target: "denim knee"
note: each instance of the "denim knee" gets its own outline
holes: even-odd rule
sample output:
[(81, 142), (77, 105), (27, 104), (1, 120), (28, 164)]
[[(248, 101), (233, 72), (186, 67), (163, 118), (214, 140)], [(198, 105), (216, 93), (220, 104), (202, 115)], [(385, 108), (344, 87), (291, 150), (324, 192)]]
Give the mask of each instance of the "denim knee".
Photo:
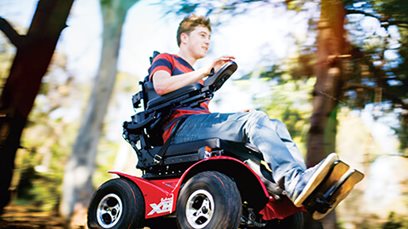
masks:
[(247, 112), (248, 114), (248, 120), (252, 120), (256, 121), (260, 119), (265, 119), (265, 118), (269, 119), (268, 115), (265, 112), (261, 111), (255, 110), (253, 111)]
[(282, 121), (275, 119), (271, 119), (270, 121), (272, 124), (276, 133), (280, 136), (282, 140), (287, 141), (292, 141), (291, 135), (290, 134), (287, 128), (286, 123), (285, 125)]
[(263, 124), (262, 124), (265, 120), (269, 120), (269, 118), (265, 112), (259, 111), (251, 111), (246, 113), (246, 119), (243, 127), (247, 135), (247, 136), (251, 136), (258, 128), (263, 128)]
[(281, 121), (277, 119), (270, 119), (270, 121), (272, 124), (275, 130), (277, 131), (281, 129), (282, 129), (286, 130), (287, 128), (286, 124)]

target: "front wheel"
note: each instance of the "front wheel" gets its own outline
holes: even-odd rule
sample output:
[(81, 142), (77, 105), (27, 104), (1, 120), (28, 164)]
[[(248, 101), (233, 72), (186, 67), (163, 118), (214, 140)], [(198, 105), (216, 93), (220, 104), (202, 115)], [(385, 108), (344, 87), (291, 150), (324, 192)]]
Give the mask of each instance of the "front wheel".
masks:
[(240, 194), (234, 181), (227, 176), (219, 172), (213, 171), (207, 171), (198, 174), (188, 180), (180, 192), (177, 204), (177, 221), (179, 228), (186, 229), (214, 229), (218, 228), (223, 229), (237, 229), (240, 222), (241, 210), (242, 204)]
[(144, 215), (145, 210), (144, 207), (144, 200), (138, 187), (129, 180), (121, 178), (116, 178), (106, 182), (97, 190), (92, 199), (88, 211), (88, 228), (101, 228), (106, 229), (110, 228), (114, 229), (125, 228), (139, 228), (143, 227)]

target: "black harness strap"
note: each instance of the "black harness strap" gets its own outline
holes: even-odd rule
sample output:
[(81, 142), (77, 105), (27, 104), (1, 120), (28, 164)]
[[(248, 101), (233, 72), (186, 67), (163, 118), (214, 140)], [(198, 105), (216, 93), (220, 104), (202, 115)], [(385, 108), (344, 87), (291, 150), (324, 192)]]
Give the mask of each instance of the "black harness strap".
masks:
[(159, 165), (163, 163), (163, 158), (165, 155), (170, 144), (170, 143), (176, 134), (181, 125), (183, 124), (187, 117), (188, 116), (183, 116), (179, 118), (179, 120), (176, 125), (173, 129), (170, 136), (167, 140), (163, 145), (157, 154), (156, 153), (153, 159), (154, 159), (154, 163), (155, 165)]

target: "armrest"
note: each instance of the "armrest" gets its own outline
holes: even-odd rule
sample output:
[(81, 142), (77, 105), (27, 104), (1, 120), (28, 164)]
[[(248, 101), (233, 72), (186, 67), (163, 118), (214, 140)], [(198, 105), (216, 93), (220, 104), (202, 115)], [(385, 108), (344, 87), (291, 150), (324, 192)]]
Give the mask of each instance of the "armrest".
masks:
[[(204, 97), (208, 98), (212, 96), (213, 92), (219, 89), (230, 76), (235, 72), (237, 68), (237, 64), (232, 61), (225, 64), (213, 75), (208, 77), (204, 82), (204, 86), (198, 83), (191, 84), (175, 91), (161, 96), (157, 95), (153, 88), (153, 84), (149, 82), (145, 84), (145, 88), (149, 100), (147, 103), (147, 109), (162, 109), (169, 106), (185, 103), (193, 102), (195, 99), (200, 100)], [(203, 96), (194, 96), (201, 93)]]
[(198, 83), (194, 83), (196, 84), (191, 84), (182, 88), (179, 89), (173, 92), (166, 94), (162, 96), (157, 96), (157, 97), (150, 100), (147, 104), (148, 109), (153, 108), (157, 106), (171, 101), (179, 98), (186, 95), (191, 94), (189, 93), (200, 91), (202, 87), (202, 85)]
[(238, 66), (237, 66), (236, 62), (233, 61), (225, 63), (214, 75), (208, 77), (204, 82), (204, 86), (209, 88), (213, 92), (219, 89), (232, 74), (236, 71)]

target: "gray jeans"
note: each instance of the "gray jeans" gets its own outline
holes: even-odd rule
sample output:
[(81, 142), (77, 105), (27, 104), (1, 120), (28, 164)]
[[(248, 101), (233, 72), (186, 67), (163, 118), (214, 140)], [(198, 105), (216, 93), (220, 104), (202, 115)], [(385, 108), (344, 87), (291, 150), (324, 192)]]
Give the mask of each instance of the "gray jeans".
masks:
[(173, 139), (173, 143), (180, 143), (209, 138), (218, 138), (240, 142), (248, 142), (256, 146), (262, 153), (266, 162), (270, 164), (273, 174), (274, 181), (281, 183), (287, 188), (294, 175), (304, 171), (306, 167), (302, 157), (296, 145), (293, 141), (285, 125), (278, 120), (270, 119), (264, 112), (254, 111), (250, 112), (228, 113), (218, 113), (191, 115), (184, 122), (180, 127)]

